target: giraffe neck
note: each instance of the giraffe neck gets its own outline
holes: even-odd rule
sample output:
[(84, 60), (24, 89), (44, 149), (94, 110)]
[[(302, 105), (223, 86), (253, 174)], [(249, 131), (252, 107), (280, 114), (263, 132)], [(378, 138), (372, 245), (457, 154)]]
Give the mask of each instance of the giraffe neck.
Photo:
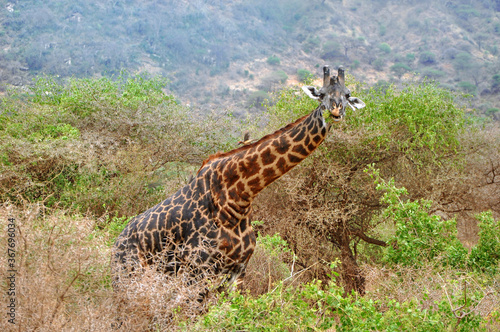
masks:
[[(250, 171), (242, 177), (247, 182), (249, 194), (253, 198), (266, 187), (296, 166), (312, 153), (323, 141), (326, 137), (329, 127), (326, 123), (322, 114), (322, 110), (318, 108), (310, 114), (300, 119), (286, 127), (275, 136), (271, 135), (270, 139), (257, 142), (255, 147), (249, 150), (245, 161)], [(258, 172), (252, 171), (252, 165), (257, 164)]]
[(266, 187), (293, 168), (313, 152), (322, 142), (325, 138), (329, 128), (322, 115), (322, 110), (319, 106), (316, 110), (272, 134), (266, 136), (257, 142), (226, 153), (220, 153), (210, 157), (201, 167), (197, 177), (202, 176), (208, 169), (212, 170), (211, 189), (215, 202), (224, 209), (228, 209), (230, 216), (240, 219), (250, 213), (250, 206), (256, 195)]

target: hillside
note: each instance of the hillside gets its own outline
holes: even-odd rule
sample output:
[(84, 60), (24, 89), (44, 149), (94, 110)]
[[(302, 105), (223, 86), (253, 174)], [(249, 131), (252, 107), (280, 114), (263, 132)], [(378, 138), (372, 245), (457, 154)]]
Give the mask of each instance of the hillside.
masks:
[(258, 108), (268, 92), (284, 83), (294, 84), (311, 74), (318, 75), (320, 66), (327, 63), (333, 66), (342, 65), (359, 80), (372, 84), (399, 83), (412, 78), (412, 73), (417, 73), (417, 79), (428, 77), (438, 81), (446, 88), (475, 94), (471, 106), (494, 118), (499, 118), (500, 66), (498, 45), (500, 40), (500, 2), (495, 0), (471, 1), (392, 1), (388, 0), (370, 1), (268, 1), (262, 0), (236, 1), (89, 1), (82, 3), (49, 0), (42, 3), (35, 1), (0, 1), (0, 48), (0, 81), (9, 85), (24, 86), (31, 84), (32, 77), (42, 74), (56, 75), (61, 78), (118, 75), (122, 69), (165, 75), (170, 81), (168, 87), (182, 102), (208, 110), (228, 109), (238, 114), (244, 114), (253, 106)]

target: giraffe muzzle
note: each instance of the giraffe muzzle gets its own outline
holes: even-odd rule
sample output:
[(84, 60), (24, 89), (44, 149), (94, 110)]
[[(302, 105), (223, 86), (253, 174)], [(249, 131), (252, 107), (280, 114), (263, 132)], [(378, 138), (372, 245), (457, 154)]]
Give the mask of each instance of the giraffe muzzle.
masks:
[(333, 121), (337, 122), (342, 120), (342, 116), (339, 109), (332, 109), (330, 113), (332, 116)]

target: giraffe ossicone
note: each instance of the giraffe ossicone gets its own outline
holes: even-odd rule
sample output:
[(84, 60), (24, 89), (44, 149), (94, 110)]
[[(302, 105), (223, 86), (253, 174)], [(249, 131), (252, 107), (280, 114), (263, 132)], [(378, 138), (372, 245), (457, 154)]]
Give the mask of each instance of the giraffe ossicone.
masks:
[(345, 107), (360, 108), (366, 106), (360, 99), (350, 96), (350, 91), (345, 85), (344, 69), (340, 68), (337, 75), (331, 76), (329, 69), (327, 65), (323, 69), (323, 85), (319, 90), (309, 86), (303, 88), (307, 95), (319, 101), (319, 106), (309, 114), (267, 136), (228, 152), (215, 154), (205, 160), (193, 180), (165, 200), (132, 219), (119, 236), (113, 248), (111, 263), (114, 288), (119, 288), (121, 281), (149, 266), (153, 266), (161, 272), (171, 276), (186, 270), (190, 278), (197, 280), (208, 275), (214, 275), (222, 278), (224, 287), (229, 287), (237, 279), (241, 280), (256, 243), (256, 238), (251, 225), (252, 202), (258, 193), (309, 156), (324, 140), (330, 128), (322, 114), (328, 111), (334, 121), (339, 121), (345, 116)]

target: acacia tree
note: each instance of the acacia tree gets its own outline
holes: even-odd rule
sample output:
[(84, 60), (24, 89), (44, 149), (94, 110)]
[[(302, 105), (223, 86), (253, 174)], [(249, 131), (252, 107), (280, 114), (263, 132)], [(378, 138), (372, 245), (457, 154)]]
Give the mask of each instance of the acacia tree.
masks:
[[(477, 142), (461, 140), (468, 126), (463, 107), (458, 105), (456, 96), (432, 83), (411, 83), (401, 91), (393, 87), (382, 90), (356, 91), (352, 93), (367, 101), (367, 108), (347, 115), (345, 122), (333, 128), (330, 136), (318, 151), (263, 195), (256, 209), (258, 219), (265, 221), (263, 231), (278, 232), (287, 240), (297, 256), (296, 264), (308, 270), (312, 278), (327, 278), (331, 268), (324, 262), (331, 262), (338, 256), (341, 262), (341, 275), (346, 292), (356, 291), (363, 295), (365, 287), (365, 281), (358, 263), (358, 247), (362, 242), (377, 246), (387, 246), (386, 242), (376, 233), (376, 226), (385, 221), (377, 216), (383, 207), (375, 190), (373, 182), (363, 170), (373, 162), (381, 171), (382, 176), (395, 178), (396, 183), (408, 188), (408, 198), (413, 199), (425, 198), (435, 200), (435, 207), (442, 206), (449, 198), (466, 189), (458, 184), (466, 182), (467, 176), (462, 167), (466, 163), (465, 153)], [(277, 102), (269, 111), (272, 123), (282, 124), (314, 107), (292, 90), (285, 90), (280, 95)], [(465, 186), (474, 187), (469, 181)]]
[(391, 72), (392, 72), (400, 79), (406, 73), (410, 71), (411, 71), (411, 69), (408, 65), (401, 63), (396, 63), (390, 67)]

